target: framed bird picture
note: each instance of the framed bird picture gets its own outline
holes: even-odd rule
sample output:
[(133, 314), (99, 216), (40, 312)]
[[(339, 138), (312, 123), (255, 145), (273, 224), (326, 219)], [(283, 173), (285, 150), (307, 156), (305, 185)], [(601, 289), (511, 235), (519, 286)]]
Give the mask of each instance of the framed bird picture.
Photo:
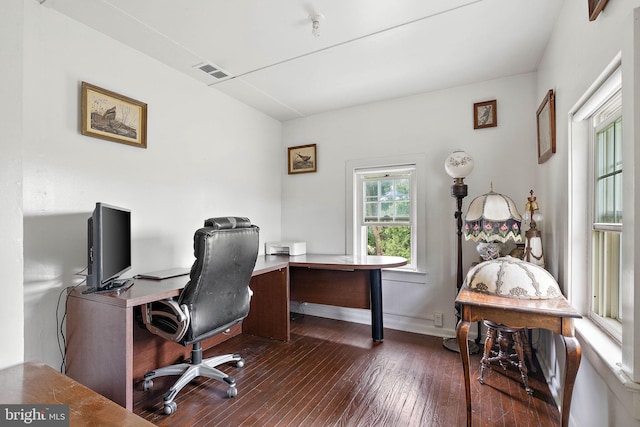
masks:
[(489, 101), (474, 103), (474, 129), (479, 129), (497, 126), (497, 102), (498, 101), (494, 100)]
[(306, 145), (298, 146), (288, 148), (288, 174), (294, 174), (316, 172), (317, 168), (316, 144), (310, 144)]

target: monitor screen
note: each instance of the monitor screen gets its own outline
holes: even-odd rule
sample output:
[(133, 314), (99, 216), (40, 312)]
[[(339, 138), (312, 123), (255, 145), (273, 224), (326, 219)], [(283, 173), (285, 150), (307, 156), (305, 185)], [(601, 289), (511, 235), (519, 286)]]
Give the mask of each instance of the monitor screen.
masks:
[(98, 202), (88, 222), (88, 272), (87, 285), (97, 290), (110, 289), (118, 286), (114, 282), (120, 275), (131, 268), (131, 214), (130, 210), (109, 205)]

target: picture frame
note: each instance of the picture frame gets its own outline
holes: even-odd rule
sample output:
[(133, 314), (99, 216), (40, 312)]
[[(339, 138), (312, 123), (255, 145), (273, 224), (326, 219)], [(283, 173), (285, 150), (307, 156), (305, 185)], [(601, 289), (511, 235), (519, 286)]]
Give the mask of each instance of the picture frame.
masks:
[(89, 136), (147, 149), (147, 104), (86, 82), (82, 82), (81, 89), (81, 134)]
[(537, 137), (538, 159), (538, 164), (541, 164), (547, 161), (556, 151), (556, 133), (555, 110), (555, 97), (554, 92), (551, 88), (547, 93), (544, 98), (537, 111)]
[(599, 15), (603, 10), (607, 4), (609, 0), (587, 0), (588, 2), (589, 21), (595, 21)]
[(317, 171), (317, 167), (316, 144), (305, 145), (290, 147), (288, 149), (288, 174), (295, 174), (315, 172)]
[(485, 128), (496, 127), (498, 123), (497, 118), (497, 100), (491, 100), (489, 101), (479, 102), (473, 104), (474, 118), (474, 129), (480, 129)]

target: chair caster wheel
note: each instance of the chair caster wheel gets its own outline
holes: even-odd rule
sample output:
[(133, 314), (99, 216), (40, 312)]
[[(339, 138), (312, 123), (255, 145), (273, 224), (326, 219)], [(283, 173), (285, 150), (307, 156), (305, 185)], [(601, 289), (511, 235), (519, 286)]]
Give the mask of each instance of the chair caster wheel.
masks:
[(151, 380), (145, 380), (143, 386), (143, 390), (146, 391), (151, 390), (153, 387), (153, 381)]
[(245, 364), (245, 360), (243, 359), (241, 359), (236, 362), (236, 367), (239, 368), (243, 368)]
[(227, 389), (227, 397), (231, 398), (236, 397), (238, 392), (236, 387), (231, 387)]
[(164, 404), (164, 412), (166, 415), (170, 415), (174, 413), (175, 412), (177, 408), (177, 405), (174, 401), (167, 403)]

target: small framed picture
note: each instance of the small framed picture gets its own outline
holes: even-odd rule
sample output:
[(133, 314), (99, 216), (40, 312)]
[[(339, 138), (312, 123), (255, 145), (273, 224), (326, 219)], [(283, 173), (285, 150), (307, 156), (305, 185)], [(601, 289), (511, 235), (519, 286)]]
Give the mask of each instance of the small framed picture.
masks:
[(143, 148), (147, 148), (146, 134), (147, 122), (147, 104), (82, 81), (81, 92), (81, 133), (84, 135)]
[(537, 137), (538, 159), (538, 164), (541, 164), (547, 161), (556, 151), (556, 137), (555, 108), (555, 98), (553, 90), (549, 90), (543, 100), (537, 111)]
[(489, 101), (474, 103), (474, 129), (479, 129), (493, 127), (497, 127), (497, 102), (498, 101), (494, 100)]
[(316, 172), (317, 168), (316, 144), (311, 144), (302, 146), (288, 147), (288, 174), (292, 174)]

